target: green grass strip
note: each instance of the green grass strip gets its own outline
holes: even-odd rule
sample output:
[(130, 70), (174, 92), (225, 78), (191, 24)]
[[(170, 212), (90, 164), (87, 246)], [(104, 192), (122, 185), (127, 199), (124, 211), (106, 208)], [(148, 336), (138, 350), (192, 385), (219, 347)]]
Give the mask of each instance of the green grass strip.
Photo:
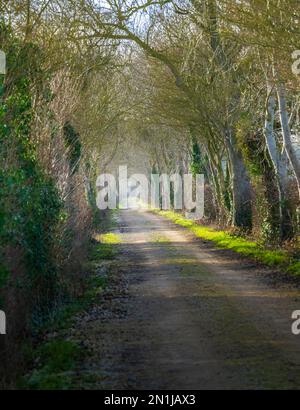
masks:
[(270, 267), (277, 267), (286, 271), (294, 275), (300, 275), (300, 261), (292, 258), (287, 251), (278, 249), (276, 250), (269, 250), (264, 248), (259, 244), (231, 234), (225, 231), (218, 231), (208, 227), (200, 225), (193, 221), (184, 218), (181, 214), (171, 211), (152, 210), (157, 214), (162, 216), (170, 220), (176, 224), (184, 227), (195, 234), (195, 236), (216, 243), (220, 248), (229, 249), (245, 256), (250, 257)]

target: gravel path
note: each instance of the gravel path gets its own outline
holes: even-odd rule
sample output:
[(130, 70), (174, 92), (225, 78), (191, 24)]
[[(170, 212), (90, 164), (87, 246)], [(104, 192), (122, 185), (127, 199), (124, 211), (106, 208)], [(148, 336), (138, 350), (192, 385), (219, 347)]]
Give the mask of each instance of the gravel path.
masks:
[(100, 297), (99, 306), (94, 307), (78, 324), (78, 336), (89, 350), (89, 354), (78, 367), (78, 379), (82, 381), (82, 388), (105, 389), (241, 389), (300, 388), (300, 337), (291, 334), (291, 312), (300, 309), (300, 288), (281, 279), (270, 270), (257, 267), (253, 263), (194, 238), (192, 234), (157, 215), (148, 212), (120, 211), (119, 228), (122, 242), (120, 255), (112, 270), (112, 281), (105, 294)]

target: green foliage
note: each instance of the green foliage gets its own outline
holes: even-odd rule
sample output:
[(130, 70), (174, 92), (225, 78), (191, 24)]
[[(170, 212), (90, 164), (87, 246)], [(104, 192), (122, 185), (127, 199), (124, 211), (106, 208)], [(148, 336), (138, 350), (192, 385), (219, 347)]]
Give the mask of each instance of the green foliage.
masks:
[(41, 361), (47, 368), (48, 372), (58, 372), (65, 371), (71, 369), (73, 364), (73, 360), (76, 356), (78, 352), (78, 347), (73, 343), (69, 341), (59, 340), (55, 340), (50, 342), (49, 342), (41, 347), (39, 352), (40, 352)]
[(103, 260), (111, 260), (115, 258), (117, 251), (116, 245), (114, 245), (110, 243), (100, 243), (93, 249), (92, 253), (91, 258), (95, 260), (99, 259), (99, 258)]
[[(12, 65), (18, 61), (20, 65), (15, 75), (10, 78), (8, 83), (4, 83), (4, 95), (0, 104), (0, 154), (5, 166), (0, 168), (0, 248), (11, 247), (21, 249), (24, 256), (24, 264), (26, 268), (27, 280), (23, 285), (32, 290), (32, 304), (38, 301), (37, 310), (48, 310), (49, 306), (53, 300), (56, 292), (56, 273), (51, 256), (57, 226), (59, 222), (62, 205), (54, 181), (43, 172), (36, 158), (36, 150), (31, 138), (32, 106), (31, 88), (33, 79), (34, 62), (28, 70), (28, 56), (23, 49), (15, 47), (8, 54), (8, 59)], [(29, 55), (36, 61), (37, 57), (32, 46)]]
[(243, 154), (247, 167), (249, 171), (252, 176), (258, 176), (262, 175), (264, 171), (263, 167), (264, 157), (264, 143), (263, 145), (264, 138), (256, 130), (260, 128), (253, 121), (252, 117), (247, 113), (242, 113), (239, 121), (236, 127), (236, 131), (238, 142), (239, 147)]
[(192, 154), (191, 171), (194, 176), (198, 174), (202, 174), (206, 175), (205, 163), (205, 159), (202, 154), (200, 148), (199, 144), (195, 141), (193, 141), (192, 150)]
[(72, 385), (72, 377), (70, 372), (74, 369), (76, 361), (80, 355), (80, 349), (78, 345), (72, 341), (62, 340), (58, 340), (56, 339), (45, 344), (40, 347), (36, 355), (39, 361), (39, 368), (34, 371), (27, 382), (28, 387), (31, 389), (45, 390), (60, 389), (69, 389)]
[[(243, 113), (237, 125), (237, 133), (239, 146), (243, 154), (247, 167), (252, 178), (252, 182), (256, 193), (255, 198), (257, 212), (260, 218), (259, 223), (261, 230), (260, 234), (262, 242), (275, 244), (283, 240), (291, 238), (293, 235), (292, 228), (287, 222), (284, 228), (285, 232), (280, 232), (279, 194), (276, 185), (276, 179), (272, 163), (265, 145), (265, 140), (262, 131), (257, 131), (259, 127), (248, 113)], [(282, 208), (286, 214), (286, 222), (289, 218), (289, 204), (286, 202)]]
[(274, 244), (278, 243), (279, 239), (279, 227), (277, 222), (275, 221), (272, 222), (271, 216), (268, 208), (264, 208), (265, 217), (263, 219), (260, 225), (260, 236), (262, 243), (267, 244)]
[(300, 262), (294, 262), (296, 263), (292, 263), (288, 269), (288, 272), (297, 276), (300, 276)]
[(114, 233), (105, 233), (107, 234), (102, 234), (96, 237), (102, 244), (119, 244), (121, 243), (121, 239), (120, 236)]
[(96, 239), (97, 243), (95, 247), (93, 248), (91, 258), (95, 260), (110, 260), (114, 259), (118, 251), (118, 245), (121, 243), (119, 235), (118, 235), (114, 233), (104, 233), (106, 234), (97, 235), (95, 239)]

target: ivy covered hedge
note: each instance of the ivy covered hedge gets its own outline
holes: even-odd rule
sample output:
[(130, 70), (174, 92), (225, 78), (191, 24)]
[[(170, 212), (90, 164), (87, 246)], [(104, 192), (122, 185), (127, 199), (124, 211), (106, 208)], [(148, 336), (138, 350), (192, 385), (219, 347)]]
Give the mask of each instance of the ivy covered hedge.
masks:
[[(54, 301), (57, 290), (57, 274), (52, 255), (58, 225), (62, 217), (63, 205), (54, 181), (43, 170), (37, 159), (36, 148), (31, 138), (32, 110), (32, 91), (34, 82), (38, 81), (40, 73), (31, 61), (37, 62), (39, 55), (39, 51), (30, 45), (24, 47), (13, 42), (7, 53), (7, 60), (11, 68), (9, 76), (1, 78), (0, 126), (0, 155), (1, 159), (0, 180), (0, 289), (4, 290), (6, 286), (17, 286), (30, 295), (30, 305), (29, 310), (36, 310), (43, 313), (47, 312)], [(13, 278), (5, 260), (7, 251), (13, 249), (16, 254), (20, 254), (25, 272), (25, 277)]]

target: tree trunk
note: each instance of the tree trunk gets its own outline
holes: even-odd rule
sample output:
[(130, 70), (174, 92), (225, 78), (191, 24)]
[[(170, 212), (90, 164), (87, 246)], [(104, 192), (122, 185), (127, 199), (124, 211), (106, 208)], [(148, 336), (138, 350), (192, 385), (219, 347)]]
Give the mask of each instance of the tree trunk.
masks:
[(283, 240), (291, 238), (293, 233), (292, 223), (290, 213), (288, 208), (287, 195), (288, 176), (287, 169), (287, 159), (285, 153), (281, 154), (278, 150), (274, 133), (274, 126), (276, 102), (272, 87), (269, 83), (267, 86), (268, 95), (266, 116), (265, 121), (265, 141), (272, 164), (274, 170), (279, 197), (278, 205), (279, 207), (279, 215), (280, 219), (279, 223), (280, 229), (280, 238)]
[(222, 226), (228, 224), (229, 217), (229, 213), (227, 209), (226, 210), (226, 205), (224, 199), (224, 193), (220, 183), (219, 172), (216, 168), (211, 160), (208, 161), (209, 171), (209, 175), (208, 175), (213, 191), (214, 200), (216, 208), (216, 216), (218, 224)]
[(281, 82), (277, 87), (278, 100), (279, 104), (280, 114), (280, 118), (282, 130), (284, 146), (288, 157), (295, 175), (297, 181), (299, 196), (300, 200), (300, 161), (297, 157), (297, 155), (292, 143), (290, 126), (289, 125), (289, 119), (287, 110), (285, 84)]
[(250, 179), (241, 153), (236, 144), (234, 135), (231, 132), (226, 138), (226, 144), (230, 163), (232, 178), (232, 192), (233, 198), (232, 221), (233, 226), (249, 231), (252, 229), (252, 200)]

